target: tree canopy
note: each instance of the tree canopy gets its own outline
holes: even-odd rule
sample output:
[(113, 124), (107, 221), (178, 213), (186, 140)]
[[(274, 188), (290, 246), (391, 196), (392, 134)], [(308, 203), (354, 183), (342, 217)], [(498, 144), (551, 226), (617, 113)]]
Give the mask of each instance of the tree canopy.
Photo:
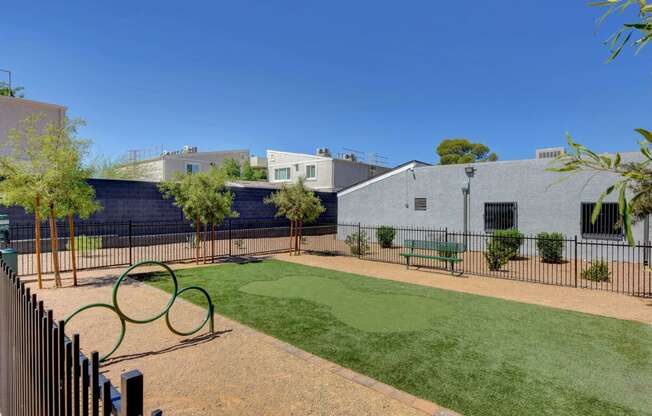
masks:
[[(632, 228), (632, 223), (636, 220), (640, 220), (652, 214), (652, 171), (650, 167), (652, 163), (652, 132), (641, 128), (634, 129), (644, 139), (639, 142), (642, 162), (623, 163), (619, 153), (612, 156), (608, 155), (599, 155), (582, 145), (575, 142), (568, 133), (567, 140), (571, 151), (556, 160), (557, 165), (548, 169), (559, 172), (579, 172), (579, 171), (616, 173), (621, 177), (617, 182), (607, 188), (599, 197), (592, 214), (592, 222), (596, 221), (601, 211), (603, 200), (612, 193), (618, 193), (619, 214), (624, 227), (627, 240), (630, 245), (635, 244)], [(638, 6), (637, 21), (623, 24), (620, 30), (613, 34), (607, 42), (611, 49), (611, 54), (608, 61), (614, 60), (627, 44), (636, 47), (638, 53), (652, 38), (652, 5), (648, 5), (646, 0), (608, 0), (589, 3), (593, 6), (608, 8), (600, 19), (600, 23), (615, 12), (623, 12), (632, 6)], [(628, 193), (634, 195), (628, 200)], [(636, 34), (638, 38), (631, 40)]]
[(231, 209), (234, 197), (230, 191), (226, 191), (225, 183), (226, 179), (224, 171), (213, 168), (208, 171), (191, 174), (177, 173), (173, 179), (159, 184), (159, 188), (166, 199), (174, 199), (173, 204), (181, 209), (186, 219), (190, 221), (220, 224), (227, 217), (235, 217), (239, 214)]
[(313, 192), (306, 189), (304, 183), (304, 179), (301, 177), (298, 181), (288, 186), (284, 185), (281, 190), (275, 192), (264, 199), (264, 203), (276, 205), (277, 211), (275, 217), (286, 217), (290, 222), (290, 250), (296, 254), (300, 253), (301, 238), (303, 224), (315, 221), (325, 209), (320, 200)]
[(232, 158), (227, 158), (223, 160), (220, 169), (224, 174), (227, 179), (240, 178), (242, 173), (240, 163), (236, 159)]
[[(17, 128), (10, 130), (5, 144), (4, 155), (0, 157), (0, 175), (3, 179), (0, 183), (0, 192), (3, 205), (17, 205), (23, 207), (26, 211), (35, 213), (35, 221), (37, 245), (40, 248), (40, 226), (41, 218), (49, 218), (50, 224), (51, 246), (56, 286), (62, 285), (59, 274), (56, 219), (66, 217), (71, 218), (75, 214), (85, 217), (100, 208), (95, 199), (95, 192), (86, 182), (89, 171), (82, 166), (83, 159), (87, 153), (90, 142), (77, 136), (78, 127), (84, 124), (81, 120), (64, 119), (63, 123), (47, 121), (43, 115), (35, 114), (20, 122)], [(39, 273), (39, 287), (41, 286), (40, 273), (40, 253), (37, 248), (37, 273)]]
[(652, 4), (648, 4), (648, 0), (607, 0), (603, 1), (596, 1), (589, 4), (593, 6), (607, 8), (606, 12), (599, 19), (600, 24), (608, 17), (617, 12), (621, 14), (625, 12), (633, 6), (638, 8), (635, 20), (623, 23), (620, 29), (614, 33), (608, 38), (606, 43), (610, 48), (611, 52), (608, 61), (614, 60), (626, 46), (630, 45), (635, 48), (637, 54), (652, 38)]
[(253, 169), (249, 160), (246, 160), (243, 164), (242, 168), (242, 172), (241, 179), (249, 181), (262, 181), (267, 179), (267, 174), (266, 170)]
[(285, 217), (291, 221), (297, 221), (303, 223), (309, 223), (315, 221), (325, 210), (319, 198), (313, 192), (306, 189), (303, 178), (300, 178), (298, 181), (275, 192), (264, 199), (264, 203), (276, 205), (277, 210), (276, 217)]
[(473, 143), (466, 139), (444, 139), (437, 147), (436, 151), (440, 158), (440, 165), (459, 164), (477, 162), (494, 161), (498, 159), (497, 155), (491, 151), (486, 145), (479, 143)]
[(0, 96), (4, 96), (15, 97), (23, 98), (24, 96), (22, 92), (25, 89), (22, 87), (18, 87), (12, 88), (8, 83), (4, 82), (0, 82)]

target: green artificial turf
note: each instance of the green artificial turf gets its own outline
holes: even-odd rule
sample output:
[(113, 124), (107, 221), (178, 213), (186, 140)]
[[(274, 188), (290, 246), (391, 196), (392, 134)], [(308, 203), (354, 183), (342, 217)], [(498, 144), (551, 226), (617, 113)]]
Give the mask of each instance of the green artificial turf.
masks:
[[(213, 298), (217, 312), (327, 359), (466, 415), (652, 415), (652, 327), (644, 324), (390, 281), (278, 261), (178, 270), (180, 287), (195, 285), (205, 288)], [(148, 283), (170, 291), (169, 279), (156, 274), (147, 277)], [(187, 298), (202, 305), (206, 302), (198, 292), (188, 292)]]

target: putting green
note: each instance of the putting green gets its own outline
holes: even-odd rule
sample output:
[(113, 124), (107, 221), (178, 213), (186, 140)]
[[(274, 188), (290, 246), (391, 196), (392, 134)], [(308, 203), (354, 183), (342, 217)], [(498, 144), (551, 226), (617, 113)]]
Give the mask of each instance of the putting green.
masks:
[(433, 319), (444, 319), (455, 312), (451, 306), (436, 300), (417, 296), (403, 295), (380, 295), (353, 290), (341, 283), (333, 280), (311, 276), (290, 275), (274, 281), (259, 281), (250, 283), (240, 288), (241, 291), (249, 294), (280, 298), (298, 298), (330, 307), (333, 315), (343, 323), (366, 332), (379, 332), (384, 333), (422, 330), (433, 326)]

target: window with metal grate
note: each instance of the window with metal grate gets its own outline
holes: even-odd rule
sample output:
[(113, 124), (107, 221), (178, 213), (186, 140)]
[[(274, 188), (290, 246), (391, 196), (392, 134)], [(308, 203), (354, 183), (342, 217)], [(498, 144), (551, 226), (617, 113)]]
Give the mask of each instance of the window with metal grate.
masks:
[(484, 225), (485, 231), (505, 230), (508, 229), (517, 228), (517, 206), (516, 202), (497, 202), (493, 203), (484, 203)]

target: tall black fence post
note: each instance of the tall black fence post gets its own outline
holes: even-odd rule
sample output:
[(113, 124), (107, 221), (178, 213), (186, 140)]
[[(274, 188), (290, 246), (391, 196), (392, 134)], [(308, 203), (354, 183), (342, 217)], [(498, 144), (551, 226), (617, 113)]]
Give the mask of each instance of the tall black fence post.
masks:
[(357, 237), (358, 235), (357, 242), (357, 246), (358, 258), (361, 258), (361, 241), (362, 237), (361, 232), (361, 223), (358, 223), (358, 230)]
[(577, 287), (578, 285), (578, 242), (577, 235), (575, 235), (574, 240), (574, 286)]
[(128, 227), (128, 232), (129, 252), (129, 264), (132, 265), (133, 265), (132, 249), (132, 220), (129, 220)]
[(136, 370), (121, 374), (121, 384), (122, 402), (119, 416), (138, 416), (143, 415), (143, 374)]
[(232, 255), (232, 223), (231, 218), (229, 218), (228, 223), (228, 231), (229, 249), (229, 257), (233, 256)]

